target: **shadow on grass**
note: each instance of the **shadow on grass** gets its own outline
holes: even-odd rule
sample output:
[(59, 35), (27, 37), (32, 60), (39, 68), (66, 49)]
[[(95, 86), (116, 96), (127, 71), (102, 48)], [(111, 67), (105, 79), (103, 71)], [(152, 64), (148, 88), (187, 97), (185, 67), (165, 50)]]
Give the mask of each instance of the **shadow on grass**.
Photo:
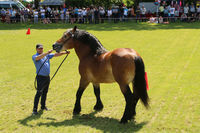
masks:
[(92, 128), (103, 131), (104, 132), (116, 133), (117, 132), (136, 132), (140, 130), (143, 126), (147, 124), (147, 122), (137, 123), (136, 123), (133, 121), (130, 122), (126, 124), (121, 124), (120, 125), (119, 120), (111, 118), (105, 117), (95, 116), (95, 115), (97, 112), (96, 111), (89, 114), (85, 114), (78, 116), (73, 116), (73, 118), (68, 120), (66, 120), (59, 122), (54, 122), (54, 121), (46, 123), (41, 122), (36, 125), (41, 126), (48, 126), (46, 127), (52, 126), (56, 127), (65, 126), (76, 126), (80, 125), (89, 126)]
[(28, 122), (34, 120), (39, 119), (43, 113), (43, 110), (38, 111), (38, 114), (36, 115), (32, 115), (32, 114), (26, 118), (22, 120), (18, 120), (19, 123), (25, 126), (29, 126), (32, 127), (32, 125), (29, 125)]
[(150, 30), (169, 29), (200, 29), (200, 24), (199, 22), (191, 23), (180, 23), (162, 24), (150, 24), (145, 22), (141, 23), (136, 23), (133, 21), (129, 21), (131, 22), (125, 22), (127, 23), (122, 22), (115, 24), (117, 23), (112, 23), (94, 24), (65, 24), (61, 23), (53, 24), (31, 24), (4, 24), (0, 23), (0, 30), (13, 30), (26, 29), (28, 28), (41, 30), (60, 29), (66, 29), (74, 27), (76, 25), (77, 25), (79, 29), (89, 30), (100, 31), (106, 31), (125, 30)]
[[(65, 126), (76, 126), (80, 125), (89, 126), (98, 130), (100, 130), (104, 132), (116, 133), (117, 132), (136, 132), (140, 130), (143, 126), (147, 124), (147, 122), (137, 123), (136, 123), (133, 121), (129, 122), (126, 124), (121, 124), (120, 125), (119, 120), (107, 117), (103, 117), (97, 116), (94, 115), (98, 112), (94, 111), (96, 112), (91, 112), (90, 114), (86, 114), (73, 116), (73, 118), (59, 122), (54, 122), (57, 120), (53, 118), (47, 118), (47, 119), (52, 121), (50, 122), (45, 123), (41, 122), (36, 124), (36, 126), (45, 126), (47, 127), (52, 126), (56, 127)], [(43, 112), (41, 109), (38, 113), (38, 115), (32, 115), (27, 117), (27, 118), (20, 120), (18, 120), (19, 123), (25, 126), (33, 127), (33, 126), (27, 123), (33, 120), (39, 119), (43, 113)]]

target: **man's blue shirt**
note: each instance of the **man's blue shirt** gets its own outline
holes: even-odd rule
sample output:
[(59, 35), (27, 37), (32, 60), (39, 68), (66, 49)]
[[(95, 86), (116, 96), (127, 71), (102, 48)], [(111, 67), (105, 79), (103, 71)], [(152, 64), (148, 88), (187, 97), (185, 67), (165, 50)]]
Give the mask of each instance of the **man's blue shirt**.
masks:
[[(48, 76), (50, 73), (50, 63), (49, 59), (53, 58), (54, 54), (49, 54), (47, 55), (43, 58), (37, 61), (34, 59), (39, 55), (37, 52), (36, 54), (32, 56), (32, 59), (35, 65), (36, 69), (36, 74), (43, 76)], [(43, 66), (40, 71), (39, 70), (41, 66), (43, 63), (45, 64)], [(47, 59), (47, 61), (45, 63), (43, 62)], [(39, 71), (39, 74), (38, 72)]]

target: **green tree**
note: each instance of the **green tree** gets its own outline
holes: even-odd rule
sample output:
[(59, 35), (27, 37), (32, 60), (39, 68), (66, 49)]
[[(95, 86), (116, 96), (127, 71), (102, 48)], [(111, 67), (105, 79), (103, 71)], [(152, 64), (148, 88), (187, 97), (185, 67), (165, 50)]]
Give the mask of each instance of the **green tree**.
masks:
[(80, 7), (84, 7), (93, 5), (94, 6), (103, 6), (107, 8), (111, 6), (113, 4), (119, 4), (123, 2), (123, 0), (65, 0), (65, 2), (67, 6), (71, 6), (76, 7), (74, 6)]
[(36, 9), (40, 6), (39, 5), (40, 0), (34, 0), (34, 4)]

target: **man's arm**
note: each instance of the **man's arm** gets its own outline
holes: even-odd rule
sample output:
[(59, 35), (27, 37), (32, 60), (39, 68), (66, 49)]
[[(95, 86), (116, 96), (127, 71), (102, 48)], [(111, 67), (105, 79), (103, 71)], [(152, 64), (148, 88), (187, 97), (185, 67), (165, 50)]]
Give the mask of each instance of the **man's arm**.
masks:
[(71, 52), (69, 51), (62, 51), (64, 52), (56, 53), (55, 52), (54, 57), (56, 57), (61, 56), (65, 54), (69, 54)]
[(38, 55), (35, 59), (37, 61), (43, 58), (47, 55), (51, 53), (53, 50), (49, 50), (48, 52)]

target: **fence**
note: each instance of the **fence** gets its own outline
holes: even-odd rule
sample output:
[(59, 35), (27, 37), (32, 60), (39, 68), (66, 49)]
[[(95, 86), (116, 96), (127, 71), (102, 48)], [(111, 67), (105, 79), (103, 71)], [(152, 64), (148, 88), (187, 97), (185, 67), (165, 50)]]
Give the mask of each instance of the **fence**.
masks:
[[(115, 23), (122, 22), (126, 22), (130, 21), (135, 22), (146, 22), (150, 20), (150, 17), (121, 17), (113, 18), (115, 17), (108, 18), (110, 17), (98, 18), (91, 18), (87, 17), (77, 18), (62, 18), (64, 19), (58, 18), (45, 18), (43, 19), (39, 17), (22, 17), (18, 16), (20, 17), (1, 17), (0, 20), (3, 23), (42, 23), (46, 24), (51, 23), (74, 23), (87, 24), (87, 23), (91, 24), (95, 24), (107, 22), (110, 23), (114, 22)], [(163, 17), (163, 22), (200, 22), (200, 16), (198, 17), (184, 17), (186, 18), (178, 17)], [(158, 17), (154, 17), (157, 22), (159, 18)]]

